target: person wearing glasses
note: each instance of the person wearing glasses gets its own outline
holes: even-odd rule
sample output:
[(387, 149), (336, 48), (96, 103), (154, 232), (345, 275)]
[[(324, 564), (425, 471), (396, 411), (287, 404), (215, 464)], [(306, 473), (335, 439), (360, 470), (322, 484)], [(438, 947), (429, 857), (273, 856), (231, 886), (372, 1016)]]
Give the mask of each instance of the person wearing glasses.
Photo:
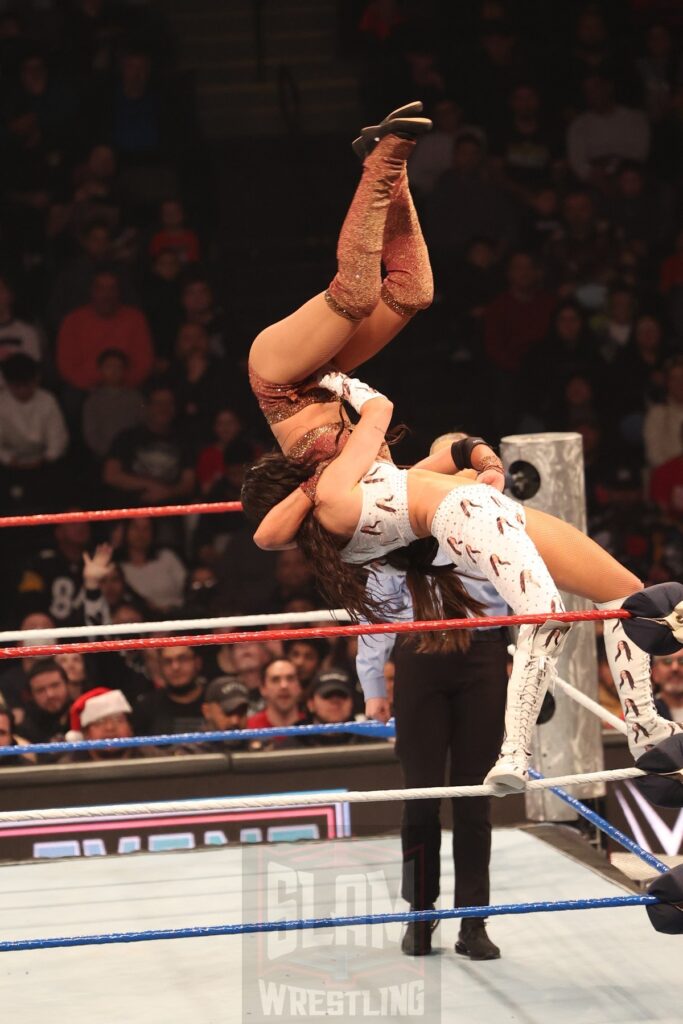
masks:
[(132, 711), (135, 735), (159, 735), (201, 731), (205, 725), (202, 710), (204, 702), (205, 681), (201, 673), (202, 662), (195, 649), (190, 647), (169, 647), (160, 649), (158, 664), (163, 687), (141, 697)]

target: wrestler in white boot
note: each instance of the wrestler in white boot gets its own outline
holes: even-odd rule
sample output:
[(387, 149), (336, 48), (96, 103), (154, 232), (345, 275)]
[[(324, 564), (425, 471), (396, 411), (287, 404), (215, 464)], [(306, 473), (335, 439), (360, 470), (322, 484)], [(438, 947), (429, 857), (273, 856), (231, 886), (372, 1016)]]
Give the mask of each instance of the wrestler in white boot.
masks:
[(525, 625), (520, 628), (513, 661), (512, 673), (509, 681), (505, 719), (505, 737), (498, 760), (486, 777), (485, 783), (494, 785), (501, 794), (524, 789), (528, 780), (533, 732), (556, 661), (570, 627), (568, 623), (549, 620), (541, 626)]
[[(651, 678), (650, 657), (626, 636), (621, 619), (604, 621), (604, 641), (609, 665), (628, 729), (627, 739), (631, 754), (636, 759), (646, 750), (677, 732), (683, 732), (683, 726), (664, 719), (658, 713), (655, 705)], [(601, 610), (615, 610), (622, 607), (625, 598), (603, 603), (596, 603), (595, 607)]]

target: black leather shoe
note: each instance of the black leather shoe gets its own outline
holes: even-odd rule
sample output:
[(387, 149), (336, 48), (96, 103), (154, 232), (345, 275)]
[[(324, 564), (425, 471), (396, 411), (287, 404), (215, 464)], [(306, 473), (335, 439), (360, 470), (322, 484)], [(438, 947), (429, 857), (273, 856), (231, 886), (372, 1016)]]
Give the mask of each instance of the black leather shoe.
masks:
[(458, 940), (455, 945), (455, 952), (474, 960), (491, 960), (500, 958), (501, 954), (500, 950), (489, 938), (487, 934), (484, 920), (476, 918), (465, 918), (462, 922)]
[[(412, 921), (408, 923), (406, 932), (403, 937), (401, 947), (403, 954), (411, 956), (420, 956), (429, 955), (432, 950), (432, 935), (438, 924), (437, 920), (431, 921)], [(419, 909), (433, 909), (433, 906)], [(411, 907), (411, 910), (417, 909)]]
[(431, 130), (432, 124), (430, 119), (417, 116), (422, 112), (423, 106), (421, 101), (415, 101), (393, 111), (378, 125), (363, 128), (359, 137), (352, 144), (352, 148), (361, 161), (374, 149), (376, 144), (384, 135), (395, 134), (405, 137), (414, 138)]

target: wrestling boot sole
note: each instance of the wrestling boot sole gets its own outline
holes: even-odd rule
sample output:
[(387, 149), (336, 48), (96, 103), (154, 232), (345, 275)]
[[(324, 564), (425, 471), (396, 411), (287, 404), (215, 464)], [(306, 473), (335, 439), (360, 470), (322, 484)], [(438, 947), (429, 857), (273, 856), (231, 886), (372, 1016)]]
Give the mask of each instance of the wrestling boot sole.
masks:
[(362, 162), (372, 151), (379, 140), (385, 135), (394, 133), (406, 137), (415, 138), (431, 130), (432, 124), (430, 119), (417, 116), (422, 112), (423, 106), (420, 101), (415, 101), (393, 111), (378, 125), (363, 128), (359, 137), (352, 142), (352, 149)]
[(524, 790), (529, 780), (527, 767), (508, 758), (501, 758), (488, 773), (484, 780), (484, 784), (494, 786), (497, 795), (503, 795), (507, 793), (516, 793)]

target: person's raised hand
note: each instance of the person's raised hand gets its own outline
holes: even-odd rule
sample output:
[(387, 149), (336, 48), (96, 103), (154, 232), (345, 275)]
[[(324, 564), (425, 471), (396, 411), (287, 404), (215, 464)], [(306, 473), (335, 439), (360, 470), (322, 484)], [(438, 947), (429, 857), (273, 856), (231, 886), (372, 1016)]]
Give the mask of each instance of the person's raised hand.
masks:
[(94, 590), (99, 588), (102, 580), (110, 570), (112, 562), (112, 545), (108, 543), (102, 543), (97, 546), (93, 555), (91, 556), (86, 552), (83, 553), (83, 578), (86, 589)]

